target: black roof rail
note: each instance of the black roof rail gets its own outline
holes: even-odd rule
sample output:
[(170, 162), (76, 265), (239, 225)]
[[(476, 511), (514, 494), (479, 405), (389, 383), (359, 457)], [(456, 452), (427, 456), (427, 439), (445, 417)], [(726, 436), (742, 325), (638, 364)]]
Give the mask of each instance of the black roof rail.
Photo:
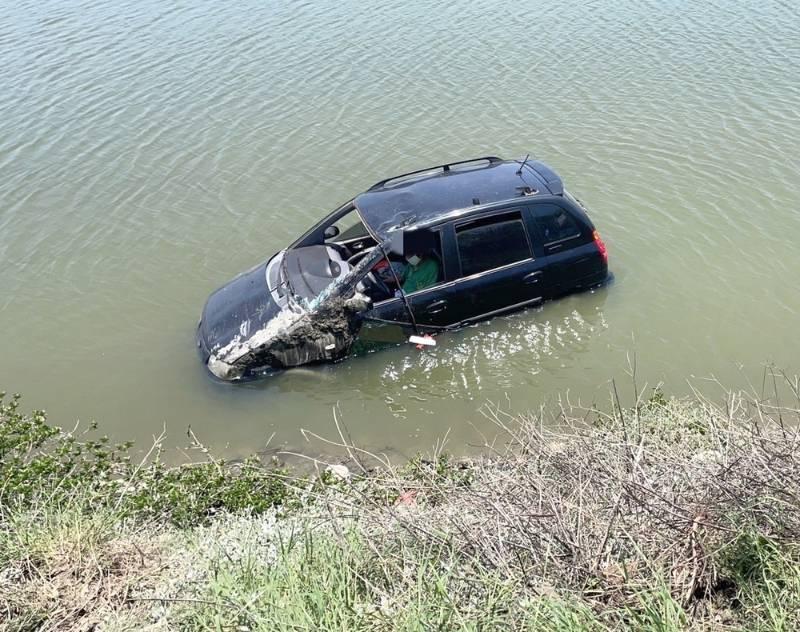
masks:
[(383, 188), (390, 182), (418, 174), (434, 171), (440, 169), (444, 172), (450, 171), (451, 167), (481, 161), (487, 161), (489, 165), (505, 161), (497, 156), (484, 156), (450, 163), (422, 169), (391, 177), (378, 182), (370, 187), (367, 191), (374, 191)]

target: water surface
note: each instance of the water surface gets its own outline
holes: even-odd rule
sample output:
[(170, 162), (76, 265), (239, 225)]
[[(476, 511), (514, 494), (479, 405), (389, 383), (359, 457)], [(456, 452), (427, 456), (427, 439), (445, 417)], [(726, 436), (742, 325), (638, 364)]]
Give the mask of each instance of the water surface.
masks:
[[(449, 430), (452, 447), (475, 441), (480, 404), (494, 400), (522, 410), (562, 394), (605, 402), (609, 378), (623, 379), (628, 356), (636, 355), (639, 383), (665, 381), (670, 392), (684, 392), (686, 378), (714, 376), (733, 388), (758, 379), (766, 362), (797, 372), (800, 272), (800, 8), (792, 2), (477, 2), (443, 3), (279, 2), (47, 1), (18, 3), (0, 15), (0, 387), (25, 393), (30, 404), (48, 408), (57, 422), (96, 419), (116, 438), (145, 440), (166, 426), (171, 444), (184, 444), (187, 425), (207, 444), (236, 455), (271, 444), (303, 448), (299, 427), (331, 436), (334, 406), (354, 438), (367, 447), (407, 452), (426, 447)], [(433, 164), (487, 154), (515, 157), (529, 152), (552, 165), (587, 205), (610, 250), (614, 285), (439, 338), (436, 349), (395, 348), (332, 366), (299, 370), (241, 389), (207, 380), (195, 353), (192, 333), (209, 291), (283, 247), (319, 217), (381, 178)]]

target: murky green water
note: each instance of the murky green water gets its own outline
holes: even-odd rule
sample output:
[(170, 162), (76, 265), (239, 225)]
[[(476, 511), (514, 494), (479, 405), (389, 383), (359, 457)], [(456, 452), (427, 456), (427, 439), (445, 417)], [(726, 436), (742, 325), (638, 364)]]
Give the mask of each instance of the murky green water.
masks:
[[(734, 388), (757, 380), (768, 361), (795, 373), (800, 349), (800, 8), (794, 2), (487, 2), (431, 3), (289, 2), (76, 2), (25, 2), (2, 11), (0, 26), (0, 388), (21, 392), (63, 424), (95, 418), (117, 438), (146, 439), (167, 426), (170, 444), (184, 444), (187, 424), (206, 442), (236, 454), (275, 444), (304, 448), (300, 427), (332, 437), (331, 410), (337, 406), (353, 437), (368, 448), (407, 451), (426, 447), (449, 430), (454, 447), (477, 438), (472, 426), (484, 401), (510, 401), (514, 408), (532, 407), (567, 390), (574, 399), (606, 401), (608, 379), (623, 378), (627, 355), (636, 353), (639, 383), (665, 381), (672, 392), (684, 392), (686, 376), (715, 377)], [(215, 287), (282, 247), (320, 216), (383, 176), (484, 153), (513, 157), (529, 152), (554, 166), (587, 205), (609, 247), (616, 281), (611, 287), (442, 337), (432, 352), (399, 347), (333, 366), (294, 371), (244, 389), (207, 380), (195, 352), (192, 333), (205, 297)]]

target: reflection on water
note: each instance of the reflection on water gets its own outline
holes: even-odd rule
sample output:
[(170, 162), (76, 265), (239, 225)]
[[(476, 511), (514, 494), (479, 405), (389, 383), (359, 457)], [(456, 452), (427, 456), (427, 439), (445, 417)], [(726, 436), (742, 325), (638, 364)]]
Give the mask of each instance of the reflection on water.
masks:
[[(628, 353), (637, 355), (640, 381), (664, 382), (680, 393), (687, 375), (713, 375), (732, 386), (746, 385), (767, 361), (797, 372), (800, 252), (793, 237), (800, 229), (800, 116), (800, 54), (797, 3), (665, 2), (492, 4), (470, 0), (433, 9), (426, 3), (211, 3), (26, 2), (0, 15), (0, 325), (0, 388), (25, 392), (31, 405), (48, 407), (57, 421), (96, 418), (117, 438), (148, 439), (166, 424), (173, 442), (181, 443), (188, 423), (204, 442), (237, 454), (275, 443), (305, 449), (300, 428), (332, 436), (331, 410), (337, 405), (350, 434), (366, 447), (405, 453), (429, 446), (449, 429), (453, 447), (474, 439), (482, 402), (503, 400), (524, 409), (566, 390), (585, 401), (606, 400), (608, 380), (623, 373)], [(514, 157), (530, 153), (554, 166), (584, 202), (608, 245), (614, 285), (440, 337), (434, 350), (395, 345), (339, 364), (292, 371), (244, 388), (208, 380), (193, 350), (193, 329), (205, 298), (217, 286), (283, 247), (319, 217), (381, 178), (429, 165), (486, 154)]]
[[(407, 396), (418, 402), (446, 398), (483, 401), (485, 390), (512, 389), (522, 382), (532, 384), (545, 365), (545, 359), (554, 360), (563, 354), (573, 355), (586, 348), (588, 339), (608, 326), (603, 319), (602, 306), (608, 287), (565, 301), (573, 305), (560, 305), (557, 310), (550, 305), (485, 322), (450, 334), (431, 350), (417, 350), (412, 347), (387, 359), (378, 379), (362, 390), (375, 397), (383, 395), (389, 402), (396, 390), (413, 392)], [(396, 415), (400, 409), (391, 408)]]

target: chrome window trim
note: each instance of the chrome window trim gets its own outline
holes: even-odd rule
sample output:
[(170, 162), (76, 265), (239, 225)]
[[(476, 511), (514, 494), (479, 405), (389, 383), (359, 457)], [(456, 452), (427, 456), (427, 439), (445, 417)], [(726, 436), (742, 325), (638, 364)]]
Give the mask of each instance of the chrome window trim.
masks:
[(580, 238), (583, 233), (579, 232), (574, 235), (549, 242), (544, 243), (543, 246), (545, 248), (550, 247), (575, 239)]
[[(483, 276), (524, 264), (535, 261), (534, 257), (529, 258), (510, 263), (499, 267), (473, 274), (467, 277), (463, 277), (406, 294), (406, 298), (410, 298), (417, 297), (431, 291), (448, 288), (460, 283), (474, 280)], [(373, 304), (373, 309), (395, 300), (401, 300), (401, 297), (394, 296)]]
[(533, 203), (540, 204), (548, 203), (557, 204), (563, 199), (561, 195), (554, 194), (544, 191), (539, 191), (536, 195), (526, 196), (522, 198), (514, 198), (454, 209), (435, 217), (429, 218), (409, 226), (409, 229), (427, 228), (434, 225), (453, 222), (461, 218), (473, 218), (478, 219), (495, 213), (499, 213), (506, 209), (511, 210), (520, 209), (528, 207)]

